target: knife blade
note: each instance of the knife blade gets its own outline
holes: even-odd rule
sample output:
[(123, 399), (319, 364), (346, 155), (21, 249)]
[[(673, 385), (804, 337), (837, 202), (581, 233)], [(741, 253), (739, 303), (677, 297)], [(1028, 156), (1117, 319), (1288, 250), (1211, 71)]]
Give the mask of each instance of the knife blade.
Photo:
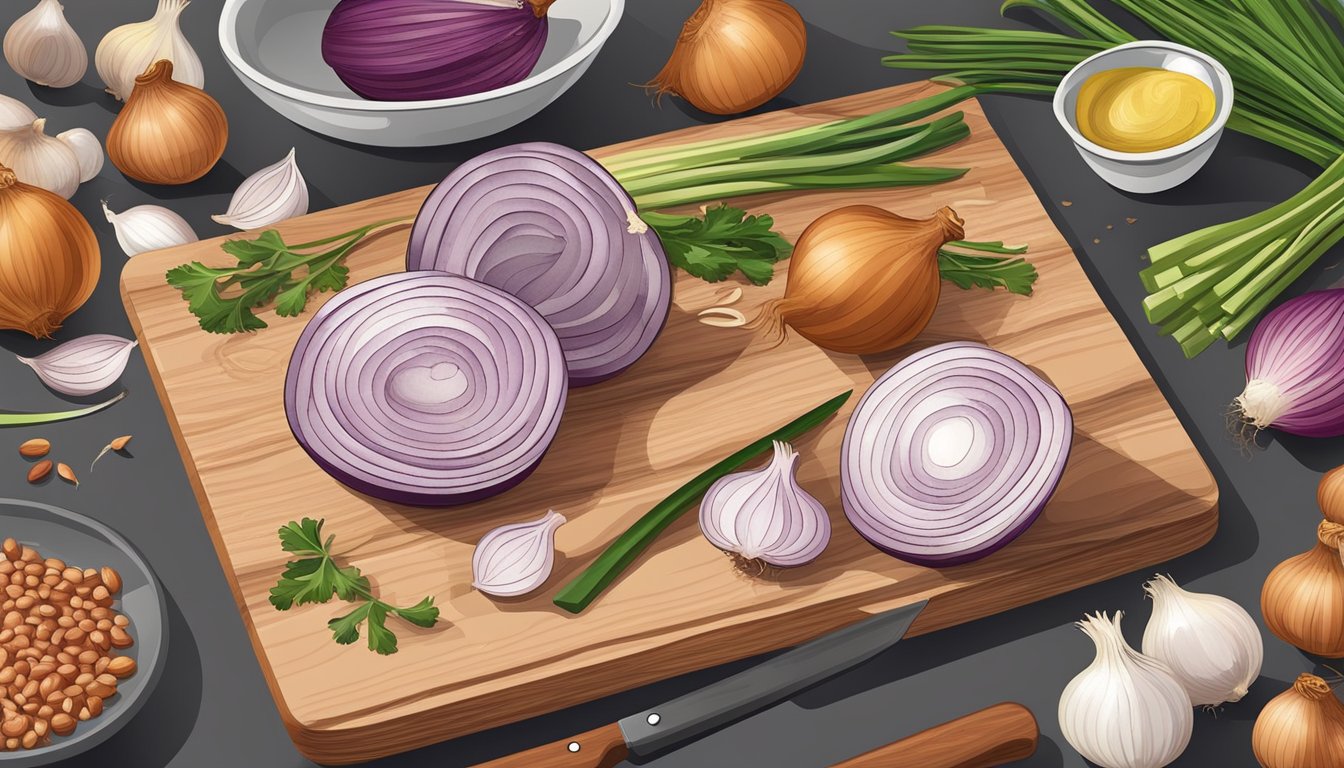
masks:
[(920, 602), (886, 611), (805, 643), (742, 672), (665, 703), (591, 731), (483, 764), (477, 768), (610, 768), (631, 755), (646, 757), (698, 738), (777, 703), (871, 659), (900, 641), (928, 602)]

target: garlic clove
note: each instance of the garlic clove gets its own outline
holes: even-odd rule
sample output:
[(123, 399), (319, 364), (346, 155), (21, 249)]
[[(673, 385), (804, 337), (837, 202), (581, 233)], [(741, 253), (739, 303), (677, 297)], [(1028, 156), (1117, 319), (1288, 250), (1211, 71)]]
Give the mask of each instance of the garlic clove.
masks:
[(700, 511), (701, 528), (707, 540), (718, 548), (750, 560), (758, 560), (779, 567), (797, 567), (815, 560), (829, 543), (831, 529), (829, 517), (823, 505), (798, 485), (795, 474), (798, 456), (789, 444), (775, 441), (772, 461), (761, 469), (732, 474), (719, 480), (705, 494)]
[(566, 517), (550, 509), (542, 518), (532, 521), (507, 525), (492, 530), (481, 539), (473, 554), (473, 586), (483, 593), (499, 597), (515, 597), (527, 594), (541, 587), (550, 576), (554, 563), (554, 549), (555, 531), (567, 522)]
[(129, 258), (142, 253), (197, 242), (199, 238), (188, 223), (178, 214), (162, 206), (150, 205), (137, 206), (118, 213), (113, 212), (104, 200), (102, 205), (106, 218), (113, 225), (119, 245)]
[(75, 397), (95, 394), (115, 384), (124, 371), (131, 352), (139, 342), (107, 334), (95, 334), (72, 340), (34, 358), (17, 357), (20, 362), (30, 367), (47, 387), (64, 395)]
[(64, 143), (73, 150), (79, 163), (80, 171), (80, 183), (88, 182), (98, 175), (104, 166), (105, 156), (101, 143), (93, 133), (83, 128), (75, 128), (58, 134), (56, 138)]
[(85, 46), (64, 16), (63, 8), (57, 0), (40, 0), (34, 8), (14, 22), (4, 37), (3, 50), (5, 58), (13, 70), (26, 79), (41, 85), (56, 88), (68, 87), (80, 81), (87, 70), (88, 58)]
[(1256, 623), (1246, 610), (1232, 601), (1217, 595), (1193, 593), (1182, 589), (1169, 576), (1159, 575), (1145, 585), (1145, 590), (1153, 600), (1153, 613), (1142, 638), (1142, 653), (1166, 663), (1196, 706), (1219, 706), (1225, 703), (1238, 701), (1247, 694), (1249, 686), (1259, 675), (1263, 659), (1263, 642)]
[(69, 200), (80, 184), (80, 161), (74, 150), (63, 142), (45, 134), (45, 119), (37, 119), (27, 126), (0, 132), (0, 162), (12, 169), (20, 182), (45, 189)]
[(173, 79), (200, 89), (204, 87), (204, 71), (200, 59), (181, 31), (179, 22), (181, 13), (189, 5), (189, 0), (159, 0), (156, 12), (149, 20), (123, 25), (112, 30), (100, 42), (95, 52), (95, 66), (109, 93), (119, 100), (126, 100), (136, 85), (135, 80), (155, 62), (166, 59), (174, 64)]
[(0, 94), (0, 131), (5, 131), (32, 125), (38, 119), (36, 114), (24, 103), (11, 97)]
[(309, 204), (309, 191), (305, 180), (297, 165), (295, 149), (291, 148), (286, 158), (255, 173), (244, 181), (236, 191), (225, 214), (211, 216), (217, 223), (243, 230), (262, 228), (307, 213)]

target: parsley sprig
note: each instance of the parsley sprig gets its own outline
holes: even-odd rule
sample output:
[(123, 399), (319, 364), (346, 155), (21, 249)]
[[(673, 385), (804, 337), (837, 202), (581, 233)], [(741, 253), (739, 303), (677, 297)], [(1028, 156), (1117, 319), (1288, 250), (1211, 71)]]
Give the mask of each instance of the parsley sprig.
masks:
[(270, 602), (279, 610), (289, 610), (292, 606), (329, 602), (334, 596), (344, 601), (360, 603), (352, 612), (327, 622), (336, 642), (350, 645), (359, 639), (361, 625), (367, 625), (369, 649), (383, 655), (397, 652), (397, 637), (386, 625), (387, 616), (392, 615), (420, 627), (433, 627), (440, 613), (429, 596), (409, 608), (396, 607), (373, 596), (369, 579), (353, 566), (338, 566), (332, 555), (333, 536), (323, 539), (322, 529), (324, 521), (305, 518), (298, 522), (290, 522), (278, 530), (282, 549), (299, 558), (288, 562), (280, 579), (270, 591)]
[(946, 244), (938, 253), (940, 276), (962, 289), (980, 288), (987, 289), (1003, 288), (1012, 294), (1031, 295), (1039, 273), (1033, 264), (1022, 258), (1014, 258), (1027, 252), (1027, 246), (1006, 246), (1001, 242), (954, 241)]
[(641, 217), (659, 236), (671, 265), (708, 282), (721, 282), (739, 271), (755, 285), (765, 285), (773, 278), (773, 264), (790, 256), (792, 247), (782, 235), (772, 230), (774, 223), (770, 215), (749, 215), (742, 210), (722, 204), (704, 209), (703, 217), (674, 215), (654, 212), (642, 212)]

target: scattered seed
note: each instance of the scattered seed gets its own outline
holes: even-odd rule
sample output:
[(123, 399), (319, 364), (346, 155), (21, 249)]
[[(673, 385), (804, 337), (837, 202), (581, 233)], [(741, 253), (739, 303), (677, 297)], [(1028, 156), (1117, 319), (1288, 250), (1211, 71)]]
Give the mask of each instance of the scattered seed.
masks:
[(704, 310), (698, 314), (699, 321), (703, 324), (715, 327), (734, 328), (745, 326), (747, 322), (745, 315), (737, 310), (725, 307), (716, 307)]
[(1106, 227), (1107, 230), (1113, 230), (1114, 228), (1115, 227), (1111, 224), (1107, 224)]
[(1093, 241), (1094, 244), (1099, 244), (1101, 243), (1101, 239), (1099, 238), (1094, 238)]
[(743, 292), (741, 287), (733, 287), (729, 289), (721, 289), (718, 293), (718, 301), (721, 306), (726, 306), (734, 304), (742, 298)]
[(1073, 205), (1072, 201), (1068, 200), (1063, 200), (1061, 203), (1063, 207), (1070, 207)]
[(93, 461), (90, 466), (90, 471), (92, 471), (93, 467), (103, 456), (112, 451), (120, 453), (124, 450), (132, 439), (132, 435), (125, 435), (114, 439), (102, 448)]
[(50, 474), (53, 467), (53, 462), (47, 459), (43, 459), (32, 466), (27, 474), (27, 479), (29, 483), (34, 484), (40, 483)]
[(1130, 225), (1131, 225), (1135, 224), (1138, 220), (1137, 218), (1133, 217), (1127, 217), (1126, 219), (1126, 223)]
[(77, 487), (79, 482), (75, 474), (70, 466), (64, 463), (57, 463), (57, 472), (60, 478), (68, 482), (73, 484)]
[(40, 438), (36, 438), (24, 442), (19, 447), (19, 452), (22, 457), (27, 458), (40, 458), (46, 455), (50, 452), (51, 445), (48, 440)]

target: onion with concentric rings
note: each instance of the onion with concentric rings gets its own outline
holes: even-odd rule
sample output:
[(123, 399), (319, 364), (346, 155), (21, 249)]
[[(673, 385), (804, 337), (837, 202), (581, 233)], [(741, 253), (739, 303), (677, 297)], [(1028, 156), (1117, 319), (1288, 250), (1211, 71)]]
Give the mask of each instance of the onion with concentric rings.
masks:
[(326, 472), (355, 490), (392, 502), (429, 506), (469, 503), (500, 493), (525, 479), (540, 461), (556, 434), (567, 397), (567, 374), (558, 337), (535, 310), (505, 292), (461, 277), (433, 272), (411, 272), (375, 278), (338, 293), (315, 314), (298, 341), (288, 369), (285, 391), (286, 418), (299, 443)]
[(954, 342), (925, 349), (890, 369), (868, 390), (850, 419), (843, 444), (841, 474), (844, 511), (857, 531), (878, 548), (912, 563), (941, 567), (973, 561), (997, 551), (1030, 527), (1055, 491), (1064, 470), (1072, 443), (1074, 420), (1062, 395), (1018, 360), (974, 342)]

